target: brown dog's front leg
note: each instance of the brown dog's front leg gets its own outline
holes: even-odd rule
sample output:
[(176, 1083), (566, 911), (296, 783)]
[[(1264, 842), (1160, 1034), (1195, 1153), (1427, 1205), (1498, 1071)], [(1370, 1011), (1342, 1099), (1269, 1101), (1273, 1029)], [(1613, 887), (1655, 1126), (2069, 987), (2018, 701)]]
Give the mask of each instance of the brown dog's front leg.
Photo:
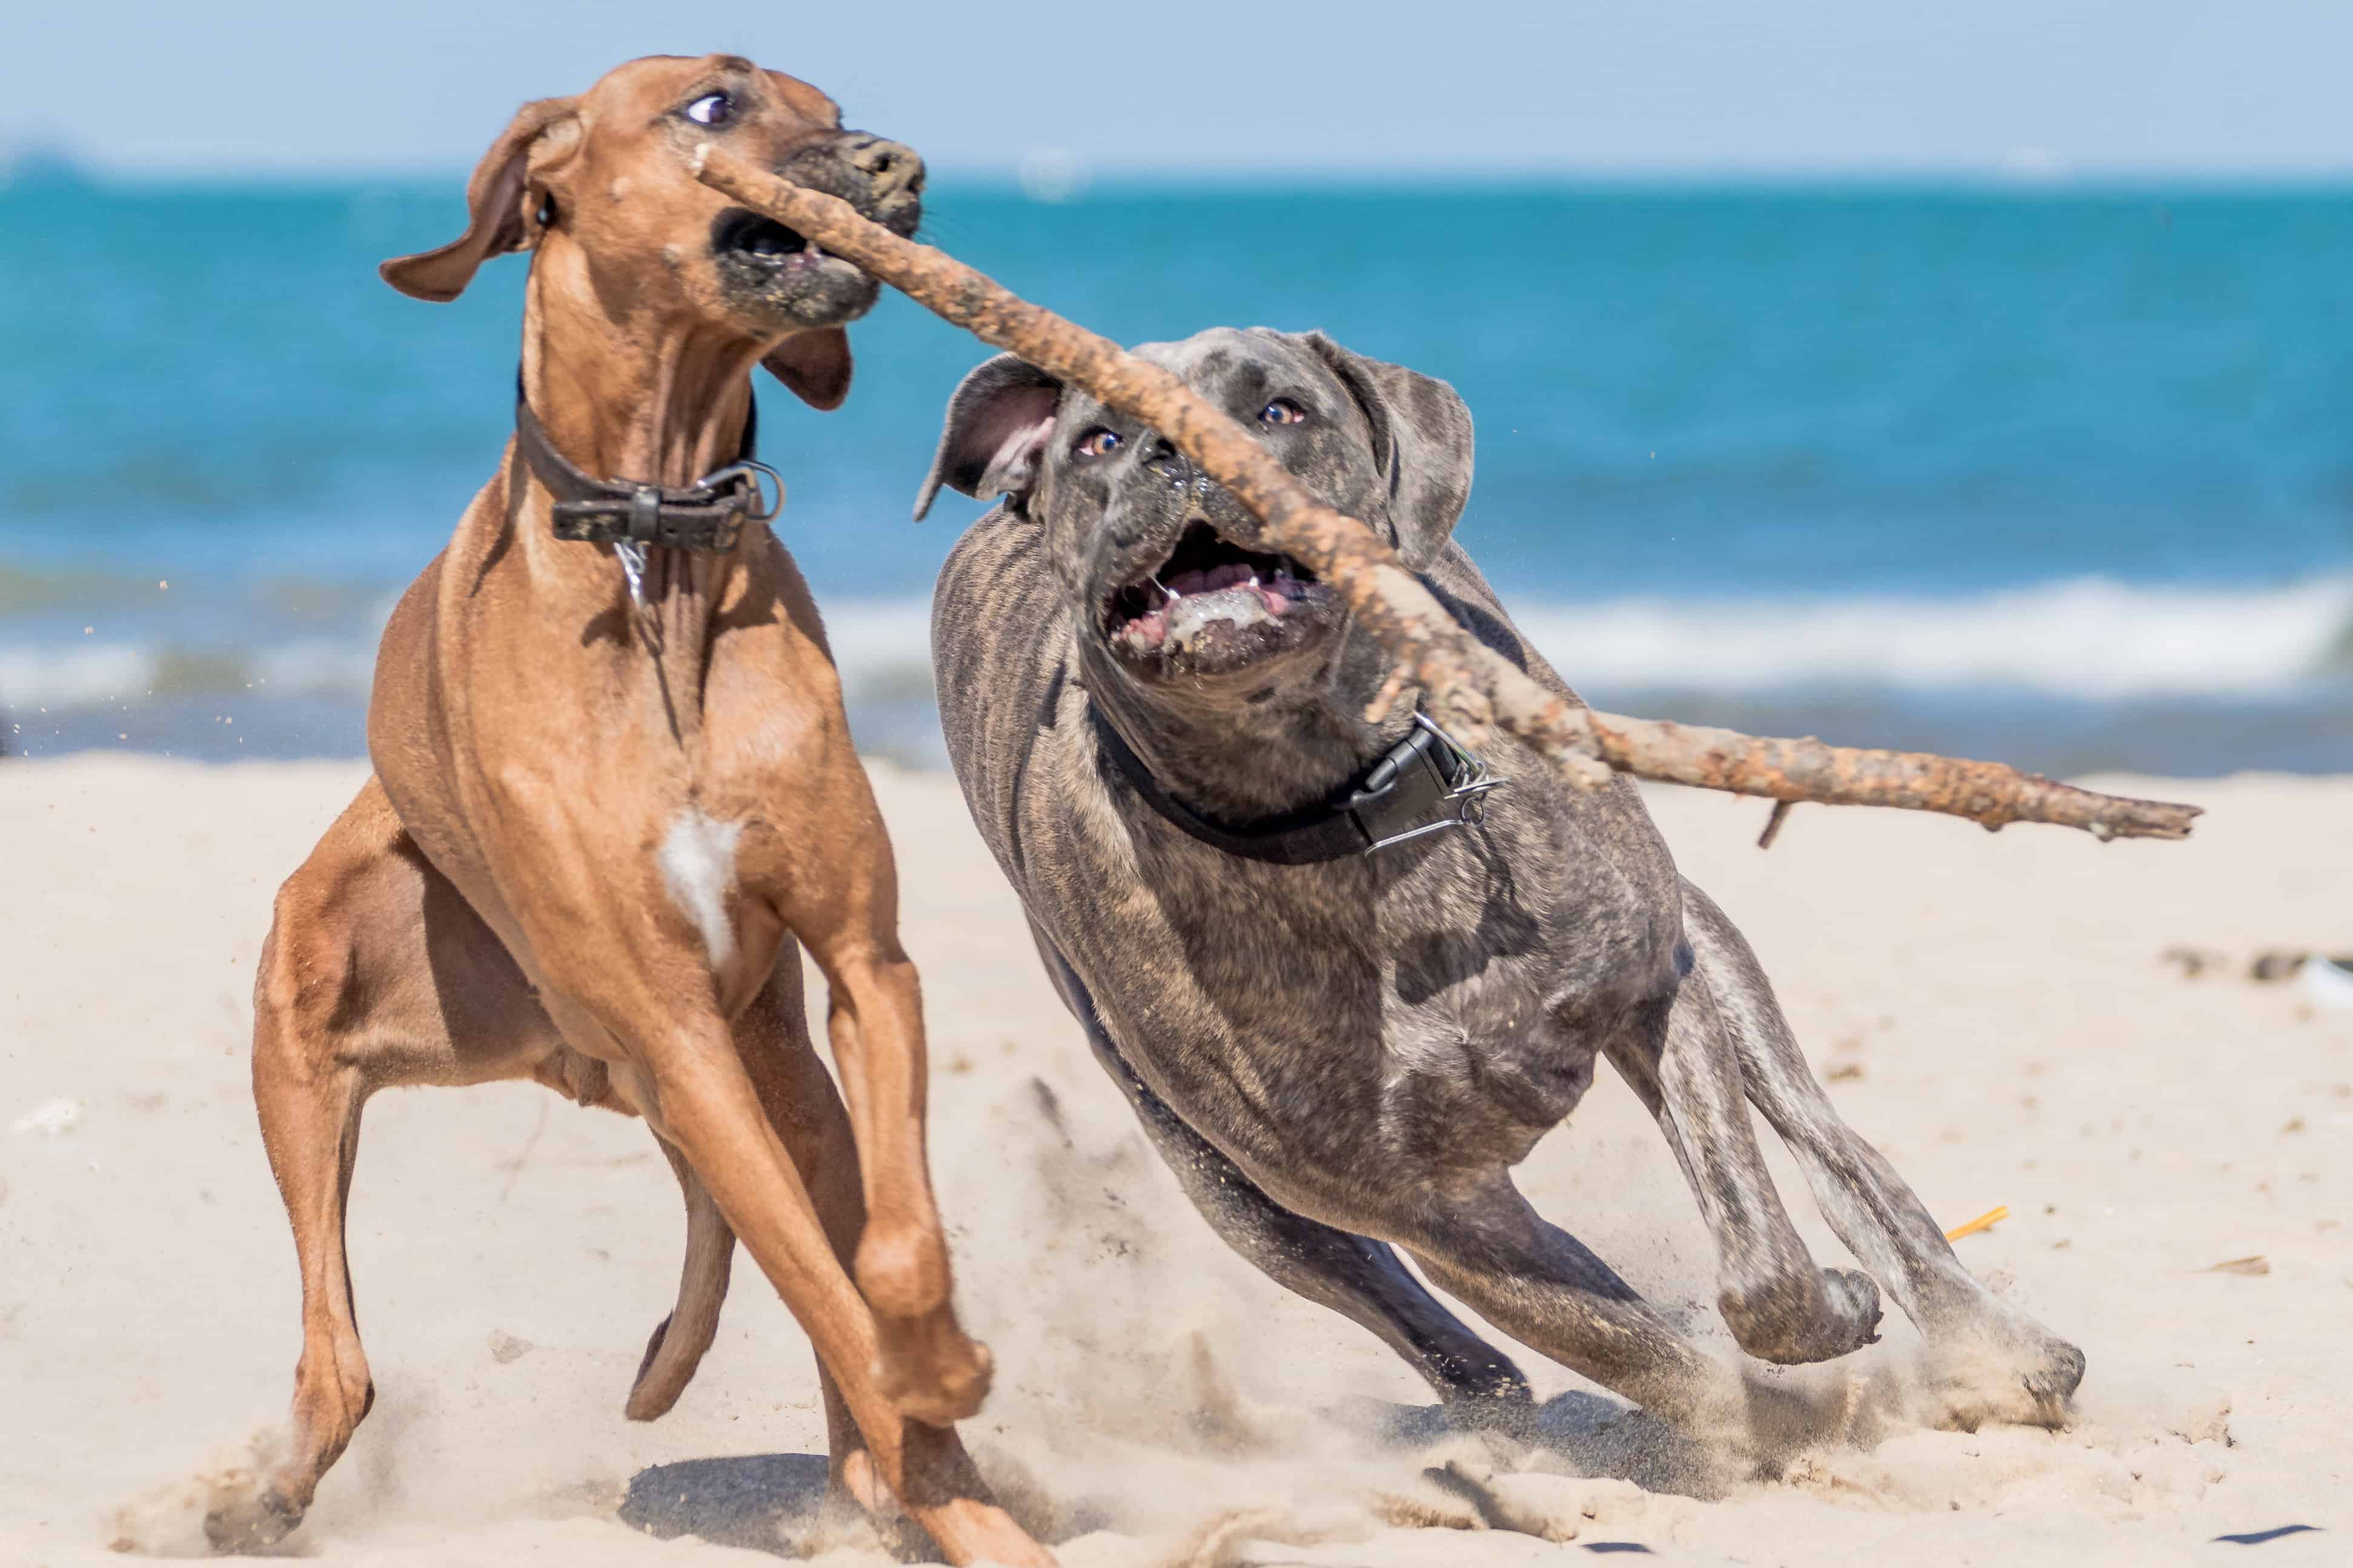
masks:
[(1788, 1365), (1832, 1359), (1874, 1342), (1881, 1311), (1878, 1289), (1868, 1277), (1852, 1270), (1818, 1268), (1788, 1219), (1758, 1148), (1743, 1092), (1741, 1069), (1704, 973), (1686, 976), (1667, 1015), (1610, 1044), (1609, 1058), (1656, 1119), (1681, 1166), (1717, 1248), (1720, 1313), (1745, 1352), (1768, 1362)]
[(993, 1560), (1017, 1568), (1051, 1568), (1052, 1559), (997, 1507), (953, 1432), (906, 1421), (874, 1375), (877, 1346), (874, 1322), (860, 1292), (842, 1270), (798, 1171), (768, 1120), (725, 1024), (713, 1014), (674, 1020), (667, 1029), (638, 1031), (654, 1100), (649, 1116), (687, 1158), (736, 1232), (812, 1340), (821, 1362), (832, 1369), (845, 1403), (866, 1443), (872, 1468), (955, 1564)]
[(919, 981), (898, 940), (896, 868), (862, 770), (847, 750), (822, 763), (823, 779), (809, 787), (836, 800), (840, 818), (854, 825), (862, 815), (871, 826), (805, 841), (778, 909), (786, 928), (805, 945), (828, 982), (828, 1033), (857, 1143), (867, 1217), (855, 1256), (854, 1277), (873, 1313), (881, 1384), (902, 1413), (943, 1427), (976, 1414), (986, 1396), (994, 1369), (987, 1350), (963, 1333), (955, 1315), (948, 1247), (930, 1180), (926, 1145), (927, 1061)]

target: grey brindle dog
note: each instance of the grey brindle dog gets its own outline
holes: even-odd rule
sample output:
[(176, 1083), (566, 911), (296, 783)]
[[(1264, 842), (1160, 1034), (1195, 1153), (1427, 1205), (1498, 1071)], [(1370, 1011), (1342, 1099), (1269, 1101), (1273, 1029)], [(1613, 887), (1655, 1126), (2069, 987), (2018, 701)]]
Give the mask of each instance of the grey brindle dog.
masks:
[[(1479, 820), (1370, 851), (1279, 864), (1249, 850), (1318, 821), (1417, 727), (1412, 690), (1368, 722), (1389, 665), (1326, 586), (1292, 560), (1246, 552), (1248, 515), (1159, 436), (1009, 355), (977, 367), (955, 394), (919, 518), (942, 485), (1004, 502), (970, 529), (942, 570), (933, 647), (947, 746), (974, 817), (1027, 908), (1039, 952), (1064, 1000), (1191, 1198), (1226, 1241), (1279, 1283), (1360, 1323), (1405, 1358), (1459, 1417), (1512, 1424), (1531, 1397), (1522, 1373), (1423, 1289), (1392, 1248), (1510, 1336), (1690, 1430), (1738, 1434), (1746, 1450), (1803, 1420), (1794, 1397), (1725, 1366), (1517, 1192), (1509, 1170), (1576, 1107), (1604, 1056), (1651, 1110), (1685, 1173), (1718, 1250), (1720, 1313), (1746, 1353), (1778, 1364), (1826, 1361), (1873, 1342), (1881, 1307), (1873, 1278), (1812, 1261), (1771, 1185), (1743, 1100), (1757, 1107), (1794, 1153), (1833, 1229), (1938, 1352), (1947, 1419), (2058, 1421), (2084, 1370), (2081, 1352), (1989, 1292), (1964, 1268), (1915, 1195), (1827, 1101), (1740, 932), (1677, 868), (1630, 782), (1580, 793), (1507, 736), (1485, 758), (1504, 779)], [(1140, 351), (1257, 434), (1322, 500), (1377, 529), (1474, 635), (1556, 691), (1569, 689), (1522, 637), (1452, 533), (1472, 479), (1472, 421), (1451, 386), (1309, 334), (1223, 329)]]

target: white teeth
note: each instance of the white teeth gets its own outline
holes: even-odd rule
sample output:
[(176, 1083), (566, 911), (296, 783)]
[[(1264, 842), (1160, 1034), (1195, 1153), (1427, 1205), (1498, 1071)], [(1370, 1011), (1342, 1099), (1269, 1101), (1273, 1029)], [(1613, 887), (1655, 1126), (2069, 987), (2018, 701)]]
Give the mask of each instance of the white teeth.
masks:
[(1246, 585), (1254, 590), (1261, 587), (1261, 581), (1254, 570), (1248, 577)]

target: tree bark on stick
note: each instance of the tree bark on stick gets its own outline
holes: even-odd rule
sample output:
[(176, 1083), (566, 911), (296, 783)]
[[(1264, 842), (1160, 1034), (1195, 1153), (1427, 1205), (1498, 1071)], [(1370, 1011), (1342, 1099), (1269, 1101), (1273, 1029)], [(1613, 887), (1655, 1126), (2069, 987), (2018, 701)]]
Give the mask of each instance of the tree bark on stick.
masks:
[(942, 317), (1157, 429), (1259, 520), (1259, 536), (1238, 543), (1294, 557), (1341, 595), (1352, 615), (1396, 659), (1396, 682), (1414, 681), (1430, 715), (1475, 747), (1496, 727), (1518, 735), (1588, 788), (1616, 770), (1654, 780), (1786, 801), (1891, 806), (1961, 816), (1993, 829), (2019, 820), (2081, 827), (2101, 837), (2186, 838), (2200, 807), (2096, 794), (1989, 763), (1917, 753), (1853, 749), (1603, 713), (1566, 700), (1472, 637), (1369, 527), (1323, 504), (1263, 447), (1168, 371), (1128, 354), (1120, 345), (1024, 300), (942, 251), (892, 235), (839, 199), (794, 184), (708, 142), (696, 152), (695, 172), (703, 184), (802, 233)]

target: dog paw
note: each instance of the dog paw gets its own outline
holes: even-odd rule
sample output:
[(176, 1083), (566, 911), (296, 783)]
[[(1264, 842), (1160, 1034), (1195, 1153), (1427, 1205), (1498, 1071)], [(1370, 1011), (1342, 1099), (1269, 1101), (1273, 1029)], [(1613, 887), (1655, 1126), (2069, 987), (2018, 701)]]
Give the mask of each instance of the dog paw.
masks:
[(253, 1554), (278, 1545), (301, 1521), (304, 1511), (275, 1489), (262, 1487), (239, 1497), (220, 1500), (205, 1515), (204, 1532), (214, 1552), (219, 1554)]
[(892, 1326), (877, 1321), (880, 1351), (874, 1373), (882, 1392), (905, 1416), (934, 1426), (948, 1427), (976, 1414), (983, 1405), (993, 1381), (993, 1358), (987, 1347), (968, 1338), (952, 1323), (924, 1323), (894, 1331)]
[(1940, 1408), (1936, 1414), (1936, 1425), (1968, 1431), (1988, 1424), (2010, 1424), (2061, 1428), (2069, 1419), (2072, 1396), (2083, 1379), (2086, 1362), (2081, 1350), (2021, 1315), (1965, 1336), (1933, 1342), (1926, 1353), (1929, 1389)]
[(1726, 1289), (1719, 1298), (1719, 1310), (1744, 1352), (1756, 1359), (1780, 1365), (1804, 1364), (1835, 1359), (1875, 1342), (1883, 1311), (1878, 1287), (1868, 1276), (1849, 1269), (1823, 1268), (1813, 1281), (1783, 1279), (1750, 1293)]
[(1824, 1303), (1820, 1332), (1821, 1354), (1809, 1359), (1826, 1360), (1844, 1355), (1877, 1341), (1883, 1309), (1879, 1288), (1873, 1279), (1860, 1271), (1826, 1268), (1820, 1271)]

